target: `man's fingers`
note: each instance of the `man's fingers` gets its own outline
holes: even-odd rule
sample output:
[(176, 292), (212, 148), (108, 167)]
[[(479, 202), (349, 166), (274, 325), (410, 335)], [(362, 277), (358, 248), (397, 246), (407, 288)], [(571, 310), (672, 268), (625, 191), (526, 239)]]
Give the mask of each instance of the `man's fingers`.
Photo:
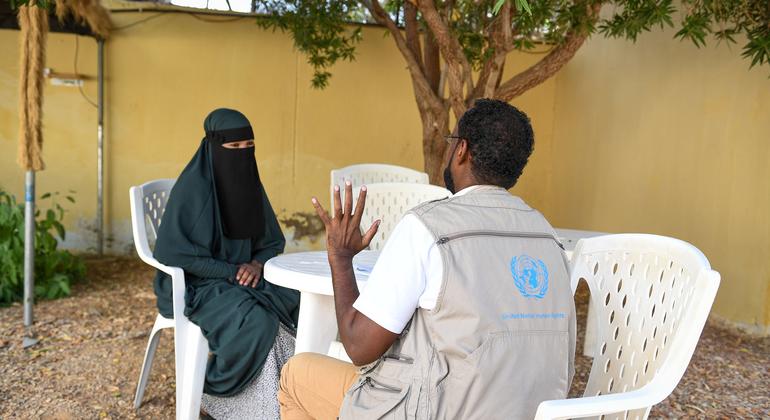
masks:
[(360, 190), (358, 199), (356, 204), (356, 208), (355, 212), (353, 216), (353, 220), (354, 226), (359, 226), (365, 207), (365, 203), (367, 192), (366, 186), (362, 186)]
[(362, 244), (364, 248), (368, 247), (371, 242), (376, 234), (378, 230), (381, 220), (376, 220), (368, 230), (365, 234), (362, 239)]
[(337, 185), (335, 185), (333, 194), (334, 198), (333, 211), (333, 217), (335, 218), (339, 218), (342, 214), (342, 207), (340, 193), (340, 187)]
[(352, 184), (350, 181), (346, 181), (345, 186), (345, 198), (344, 215), (350, 217), (352, 210), (352, 199), (353, 201), (352, 192)]
[(311, 201), (315, 209), (317, 214), (324, 224), (326, 226), (328, 226), (331, 222), (331, 220), (327, 212), (323, 208), (317, 198), (313, 197)]
[(238, 270), (236, 276), (236, 280), (238, 280), (240, 281), (242, 276), (244, 272), (244, 268), (242, 265)]

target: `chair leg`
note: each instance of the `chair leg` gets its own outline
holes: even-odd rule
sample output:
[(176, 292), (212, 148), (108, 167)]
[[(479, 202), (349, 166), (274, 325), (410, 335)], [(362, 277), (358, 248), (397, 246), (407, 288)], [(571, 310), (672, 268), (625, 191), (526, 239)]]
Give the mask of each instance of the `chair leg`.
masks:
[(177, 393), (177, 419), (189, 420), (197, 420), (200, 412), (200, 406), (207, 365), (209, 348), (208, 343), (197, 325), (191, 324), (187, 332), (184, 360), (184, 371), (183, 380), (176, 385), (181, 388), (181, 393)]
[(584, 343), (583, 355), (589, 357), (594, 358), (597, 347), (598, 347), (597, 343), (598, 337), (597, 338), (598, 331), (596, 331), (597, 320), (596, 309), (594, 306), (593, 299), (589, 300), (587, 315)]
[(159, 321), (157, 318), (149, 337), (147, 346), (140, 375), (135, 394), (134, 404), (134, 408), (137, 409), (140, 407), (146, 387), (160, 337), (159, 333), (163, 328), (159, 327)]

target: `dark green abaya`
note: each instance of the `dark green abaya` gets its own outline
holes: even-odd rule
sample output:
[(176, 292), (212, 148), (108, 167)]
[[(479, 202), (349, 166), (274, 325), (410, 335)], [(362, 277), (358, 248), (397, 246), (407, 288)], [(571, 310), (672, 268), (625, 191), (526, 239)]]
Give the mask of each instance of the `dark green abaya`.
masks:
[[(245, 127), (249, 121), (236, 111), (221, 109), (211, 113), (204, 124), (208, 136), (201, 143), (195, 155), (179, 177), (172, 190), (162, 219), (154, 252), (155, 258), (163, 264), (183, 268), (186, 280), (185, 315), (200, 327), (209, 344), (211, 354), (207, 368), (204, 392), (211, 395), (228, 396), (238, 393), (258, 375), (273, 344), (280, 322), (294, 331), (297, 320), (299, 292), (268, 283), (262, 277), (255, 288), (239, 285), (234, 279), (239, 265), (254, 260), (264, 263), (284, 250), (285, 240), (264, 189), (254, 196), (262, 199), (262, 218), (264, 222), (261, 236), (248, 239), (230, 239), (224, 235), (212, 168), (211, 147), (221, 147), (214, 133)], [(171, 278), (159, 271), (156, 276), (154, 288), (160, 313), (168, 318), (173, 316)]]

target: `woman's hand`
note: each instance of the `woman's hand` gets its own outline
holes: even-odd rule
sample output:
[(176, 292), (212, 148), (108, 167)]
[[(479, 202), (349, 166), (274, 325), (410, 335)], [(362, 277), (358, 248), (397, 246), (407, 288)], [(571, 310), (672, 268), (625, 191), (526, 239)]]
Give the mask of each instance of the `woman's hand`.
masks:
[(263, 264), (255, 260), (254, 261), (240, 265), (236, 277), (236, 279), (240, 285), (248, 287), (256, 287), (258, 283), (262, 276)]
[(360, 223), (364, 211), (367, 191), (365, 186), (361, 187), (354, 214), (352, 200), (352, 184), (348, 181), (345, 185), (345, 200), (344, 207), (341, 201), (339, 185), (334, 187), (334, 218), (330, 217), (314, 196), (312, 202), (318, 215), (321, 219), (325, 226), (327, 237), (327, 250), (330, 263), (339, 260), (352, 260), (354, 255), (367, 248), (378, 230), (380, 220), (375, 221), (365, 234), (361, 233)]

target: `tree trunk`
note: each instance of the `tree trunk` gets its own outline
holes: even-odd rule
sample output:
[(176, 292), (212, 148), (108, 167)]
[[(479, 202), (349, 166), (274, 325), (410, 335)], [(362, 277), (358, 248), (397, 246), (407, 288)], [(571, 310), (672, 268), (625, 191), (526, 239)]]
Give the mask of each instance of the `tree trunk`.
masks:
[(429, 108), (421, 112), (423, 146), (424, 168), (425, 172), (429, 175), (430, 184), (444, 186), (443, 175), (444, 156), (447, 145), (445, 138), (449, 133), (449, 110), (445, 108), (433, 109), (435, 108)]

